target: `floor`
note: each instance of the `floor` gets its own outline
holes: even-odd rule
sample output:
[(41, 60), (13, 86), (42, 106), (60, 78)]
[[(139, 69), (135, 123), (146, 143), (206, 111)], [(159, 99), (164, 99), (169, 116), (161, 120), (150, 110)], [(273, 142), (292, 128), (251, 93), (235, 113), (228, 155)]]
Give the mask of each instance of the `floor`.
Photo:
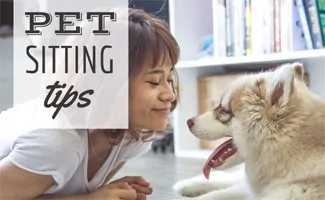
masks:
[(170, 153), (159, 153), (150, 152), (146, 155), (129, 161), (120, 172), (116, 177), (116, 178), (128, 175), (140, 175), (150, 182), (154, 190), (152, 195), (148, 196), (148, 200), (170, 200), (180, 197), (176, 195), (172, 189), (172, 187), (177, 181), (192, 177), (201, 174), (203, 165), (205, 161), (200, 159), (179, 158), (175, 158), (174, 154)]

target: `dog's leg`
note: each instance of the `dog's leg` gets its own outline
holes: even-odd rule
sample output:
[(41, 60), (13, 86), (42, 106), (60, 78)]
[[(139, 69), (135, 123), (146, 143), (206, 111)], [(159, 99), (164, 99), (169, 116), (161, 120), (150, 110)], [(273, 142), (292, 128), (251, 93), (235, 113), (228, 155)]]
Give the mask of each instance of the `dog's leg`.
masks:
[(204, 195), (192, 198), (182, 198), (178, 200), (252, 200), (252, 196), (250, 190), (247, 183), (245, 182), (240, 182), (242, 183), (238, 183), (227, 188), (214, 191), (204, 194)]
[(263, 196), (258, 196), (254, 199), (259, 200), (272, 200), (276, 199), (287, 200), (324, 200), (325, 198), (325, 187), (321, 188), (322, 187), (321, 182), (306, 182), (302, 181), (299, 183), (288, 185), (287, 184), (281, 185), (277, 185), (275, 188), (271, 189), (266, 189), (266, 191)]
[(207, 180), (203, 175), (198, 176), (180, 181), (173, 186), (174, 191), (178, 194), (182, 196), (189, 197), (195, 197), (210, 192), (214, 190), (217, 190), (223, 188), (219, 186), (224, 186), (224, 183), (215, 183), (217, 182), (211, 180)]
[(230, 187), (240, 181), (244, 181), (245, 179), (245, 175), (244, 170), (243, 168), (239, 168), (228, 172), (224, 171), (212, 171), (210, 177), (209, 181), (202, 175), (197, 176), (192, 178), (186, 179), (175, 184), (173, 188), (176, 193), (182, 196), (189, 197), (196, 197), (205, 194), (209, 192), (226, 188)]

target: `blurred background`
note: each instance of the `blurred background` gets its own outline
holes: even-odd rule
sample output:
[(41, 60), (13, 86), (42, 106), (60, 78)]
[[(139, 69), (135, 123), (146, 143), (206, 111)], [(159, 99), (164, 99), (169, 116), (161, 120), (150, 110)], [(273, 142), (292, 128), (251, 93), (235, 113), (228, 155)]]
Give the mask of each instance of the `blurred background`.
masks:
[[(202, 164), (216, 146), (216, 142), (200, 141), (189, 132), (186, 124), (186, 120), (196, 115), (203, 113), (217, 104), (224, 86), (242, 73), (258, 71), (276, 67), (283, 63), (297, 61), (303, 63), (306, 71), (305, 78), (312, 91), (325, 98), (325, 0), (184, 0), (131, 0), (129, 6), (143, 9), (148, 12), (166, 20), (170, 26), (170, 30), (177, 40), (181, 49), (181, 59), (176, 67), (180, 76), (181, 90), (180, 97), (181, 101), (179, 106), (170, 117), (172, 126), (166, 129), (163, 136), (153, 143), (152, 150), (148, 156), (135, 159), (124, 168), (121, 172), (136, 173), (141, 173), (153, 180), (157, 190), (149, 199), (169, 199), (174, 195), (171, 187), (176, 181), (201, 173)], [(0, 112), (12, 106), (13, 82), (13, 0), (0, 0)], [(35, 2), (42, 2), (47, 0), (35, 0)]]

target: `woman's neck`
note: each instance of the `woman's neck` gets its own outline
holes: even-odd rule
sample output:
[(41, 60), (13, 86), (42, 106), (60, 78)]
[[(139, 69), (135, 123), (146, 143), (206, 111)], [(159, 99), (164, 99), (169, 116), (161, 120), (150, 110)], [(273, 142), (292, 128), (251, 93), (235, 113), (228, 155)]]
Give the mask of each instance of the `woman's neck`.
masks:
[(109, 155), (110, 151), (113, 146), (110, 141), (107, 134), (105, 133), (100, 132), (96, 132), (96, 133), (89, 134), (89, 150), (90, 150), (92, 155), (98, 160), (100, 160), (104, 159)]

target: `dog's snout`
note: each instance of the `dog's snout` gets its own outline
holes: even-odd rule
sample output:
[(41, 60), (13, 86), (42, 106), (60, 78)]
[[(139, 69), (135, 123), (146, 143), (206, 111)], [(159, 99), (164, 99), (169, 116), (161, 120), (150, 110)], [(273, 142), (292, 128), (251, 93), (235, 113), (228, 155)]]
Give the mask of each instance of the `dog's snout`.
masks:
[(192, 117), (191, 119), (189, 119), (187, 120), (187, 124), (190, 129), (193, 127), (194, 123), (194, 121)]

